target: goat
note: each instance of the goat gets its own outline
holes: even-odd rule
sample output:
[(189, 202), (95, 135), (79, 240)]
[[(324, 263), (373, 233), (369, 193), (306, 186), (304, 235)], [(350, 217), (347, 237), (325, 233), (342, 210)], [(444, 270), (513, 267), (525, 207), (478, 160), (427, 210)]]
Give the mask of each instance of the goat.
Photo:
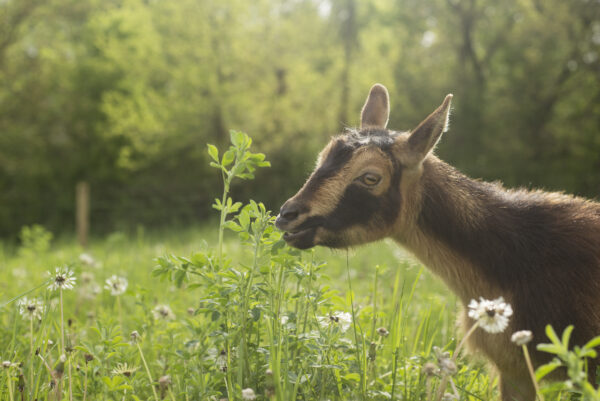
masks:
[[(574, 323), (573, 341), (580, 345), (600, 333), (600, 203), (560, 193), (503, 188), (499, 183), (489, 183), (469, 178), (435, 156), (432, 151), (447, 128), (452, 95), (448, 95), (438, 108), (409, 133), (386, 130), (389, 113), (389, 96), (385, 86), (377, 84), (372, 87), (362, 110), (360, 128), (333, 138), (320, 154), (315, 169), (299, 192), (284, 203), (276, 220), (276, 226), (285, 232), (284, 239), (289, 245), (302, 249), (320, 245), (332, 248), (345, 248), (390, 237), (407, 249), (445, 282), (465, 306), (472, 299), (502, 297), (513, 306), (514, 314), (507, 329), (501, 334), (491, 334), (477, 329), (469, 339), (470, 350), (483, 352), (499, 372), (502, 400), (535, 400), (535, 393), (520, 349), (510, 342), (511, 332), (530, 329), (539, 342), (545, 338), (544, 329), (548, 323), (559, 331)], [(532, 359), (535, 367), (550, 360), (548, 354), (533, 350)], [(462, 326), (467, 331), (474, 323), (463, 311)], [(594, 376), (597, 359), (590, 364), (590, 377)]]

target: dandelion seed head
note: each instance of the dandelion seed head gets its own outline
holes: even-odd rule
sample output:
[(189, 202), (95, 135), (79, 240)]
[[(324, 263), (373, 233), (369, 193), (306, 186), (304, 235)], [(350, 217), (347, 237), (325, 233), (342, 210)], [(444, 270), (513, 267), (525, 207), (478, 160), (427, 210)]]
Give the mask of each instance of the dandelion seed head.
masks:
[(126, 278), (113, 275), (106, 280), (104, 288), (110, 292), (112, 296), (118, 296), (123, 294), (126, 290), (128, 285), (128, 281)]
[(479, 301), (472, 299), (468, 306), (469, 310), (467, 315), (478, 322), (479, 326), (487, 332), (492, 333), (499, 333), (504, 331), (508, 325), (510, 316), (512, 316), (513, 312), (512, 307), (504, 301), (503, 297), (500, 297), (494, 300), (487, 300), (481, 297)]
[(512, 334), (511, 339), (512, 342), (519, 346), (525, 345), (526, 344), (530, 342), (533, 338), (532, 332), (528, 330), (521, 330), (523, 331), (518, 331)]
[(56, 267), (54, 273), (48, 271), (48, 274), (52, 281), (48, 288), (49, 290), (54, 291), (61, 289), (62, 290), (73, 289), (76, 282), (73, 271), (66, 266), (61, 267)]
[(36, 319), (41, 320), (42, 315), (45, 309), (42, 301), (38, 299), (31, 299), (24, 297), (18, 301), (17, 305), (19, 309), (19, 312), (24, 319)]
[(167, 321), (175, 319), (175, 315), (172, 311), (168, 305), (158, 304), (153, 310), (153, 314), (155, 319), (158, 320), (163, 320)]

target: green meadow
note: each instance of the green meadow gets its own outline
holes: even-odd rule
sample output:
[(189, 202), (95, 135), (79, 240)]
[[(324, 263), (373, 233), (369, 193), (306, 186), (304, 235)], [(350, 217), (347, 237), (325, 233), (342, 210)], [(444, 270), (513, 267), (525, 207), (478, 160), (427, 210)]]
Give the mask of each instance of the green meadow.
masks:
[[(336, 251), (320, 248), (302, 252), (288, 247), (273, 224), (275, 218), (263, 205), (252, 200), (246, 205), (233, 201), (228, 190), (235, 180), (252, 179), (256, 168), (269, 166), (263, 154), (250, 151), (251, 139), (243, 133), (231, 131), (232, 146), (221, 155), (216, 147), (208, 146), (211, 163), (223, 180), (222, 196), (213, 205), (221, 219), (193, 228), (151, 231), (117, 232), (93, 241), (85, 251), (70, 237), (57, 237), (39, 225), (22, 228), (19, 245), (1, 247), (0, 334), (2, 369), (0, 388), (2, 400), (379, 400), (490, 400), (498, 397), (497, 379), (477, 357), (463, 358), (461, 340), (474, 330), (485, 330), (485, 322), (478, 322), (466, 335), (457, 328), (458, 301), (443, 284), (396, 244), (388, 240), (355, 249)], [(598, 399), (594, 389), (586, 394), (582, 375), (584, 357), (592, 355), (600, 339), (593, 340), (588, 347), (568, 352), (568, 331), (560, 338), (548, 331), (553, 343), (546, 348), (564, 361), (572, 380), (548, 386), (544, 393), (565, 400), (576, 389), (587, 399)], [(537, 370), (538, 379), (562, 364), (558, 360)]]

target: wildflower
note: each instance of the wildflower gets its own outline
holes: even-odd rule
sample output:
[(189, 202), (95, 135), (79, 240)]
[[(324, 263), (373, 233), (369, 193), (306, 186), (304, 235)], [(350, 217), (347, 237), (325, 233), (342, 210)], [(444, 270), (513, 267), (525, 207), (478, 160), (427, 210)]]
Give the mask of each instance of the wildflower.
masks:
[(160, 399), (164, 399), (169, 387), (171, 384), (171, 379), (170, 375), (162, 375), (158, 380), (160, 391)]
[(450, 354), (446, 351), (444, 352), (438, 347), (434, 345), (433, 349), (437, 359), (439, 368), (439, 372), (444, 376), (450, 375), (454, 375), (457, 371), (457, 367), (454, 361), (450, 358)]
[(171, 384), (171, 379), (170, 375), (163, 375), (165, 376), (161, 376), (158, 381), (160, 386), (167, 386)]
[(502, 296), (494, 300), (486, 300), (480, 297), (480, 301), (471, 300), (468, 306), (469, 309), (468, 316), (477, 321), (484, 330), (490, 333), (498, 333), (504, 331), (508, 325), (509, 318), (513, 312), (511, 306), (505, 302)]
[(137, 330), (135, 330), (131, 332), (130, 336), (133, 343), (137, 343), (140, 339), (141, 337)]
[(175, 316), (169, 306), (160, 304), (156, 306), (153, 310), (153, 314), (155, 319), (160, 320), (174, 320)]
[(430, 362), (427, 362), (423, 367), (423, 373), (427, 376), (432, 376), (437, 375), (438, 369), (434, 363)]
[(217, 367), (220, 371), (225, 372), (227, 371), (227, 354), (225, 350), (221, 350), (221, 351), (218, 357), (216, 358), (215, 363)]
[(389, 331), (385, 328), (383, 327), (381, 327), (377, 329), (377, 333), (381, 336), (383, 337), (387, 337), (389, 335)]
[(81, 275), (81, 283), (85, 285), (88, 284), (92, 283), (94, 280), (94, 274), (90, 272), (83, 272)]
[(86, 364), (87, 364), (92, 361), (94, 360), (94, 356), (92, 354), (86, 353), (84, 356), (84, 357)]
[(347, 312), (336, 312), (331, 314), (327, 317), (318, 317), (319, 322), (322, 327), (328, 327), (332, 323), (339, 324), (340, 329), (343, 333), (348, 330), (352, 321), (352, 315)]
[(101, 266), (100, 265), (90, 254), (86, 253), (82, 253), (79, 257), (80, 262), (85, 265), (96, 268)]
[(112, 296), (118, 296), (122, 294), (126, 291), (128, 284), (127, 279), (123, 277), (119, 277), (115, 275), (113, 275), (106, 280), (105, 289), (110, 291)]
[(256, 399), (256, 396), (253, 390), (254, 389), (248, 388), (242, 390), (242, 399), (245, 401), (251, 401)]
[(520, 346), (524, 345), (528, 343), (532, 340), (533, 336), (531, 331), (525, 330), (521, 330), (523, 331), (518, 331), (512, 334), (511, 341), (517, 345)]
[(76, 279), (72, 270), (65, 266), (66, 267), (56, 267), (54, 273), (48, 272), (48, 275), (51, 277), (52, 281), (48, 288), (50, 290), (55, 291), (61, 289), (73, 289), (76, 281)]
[(126, 377), (130, 377), (138, 368), (139, 367), (131, 367), (126, 364), (128, 363), (118, 363), (116, 367), (111, 372), (115, 375), (122, 375)]
[(6, 369), (10, 368), (12, 366), (12, 362), (7, 360), (8, 361), (3, 361), (2, 363), (2, 367)]
[(287, 315), (282, 315), (280, 319), (281, 325), (285, 325), (289, 320), (289, 316)]
[(44, 312), (44, 305), (40, 300), (36, 299), (28, 299), (27, 297), (23, 297), (17, 304), (19, 308), (19, 312), (24, 319), (31, 319), (35, 318), (39, 320)]

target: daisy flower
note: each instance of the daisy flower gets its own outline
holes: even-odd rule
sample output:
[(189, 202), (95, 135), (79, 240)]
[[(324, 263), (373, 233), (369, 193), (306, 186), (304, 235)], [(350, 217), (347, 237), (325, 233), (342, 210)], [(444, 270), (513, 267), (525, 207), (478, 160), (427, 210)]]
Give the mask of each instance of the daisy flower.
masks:
[(18, 301), (17, 305), (19, 308), (19, 312), (24, 319), (36, 319), (40, 320), (42, 315), (44, 312), (44, 306), (41, 300), (35, 299), (31, 299), (24, 297)]
[(176, 319), (174, 314), (168, 305), (166, 305), (160, 304), (155, 307), (152, 312), (153, 312), (154, 318), (158, 320), (172, 320)]
[(111, 295), (116, 296), (123, 294), (126, 290), (128, 285), (128, 281), (125, 277), (120, 277), (113, 275), (106, 280), (104, 288), (110, 291)]
[(322, 316), (317, 318), (322, 327), (327, 327), (332, 324), (339, 324), (340, 329), (343, 333), (348, 330), (352, 322), (352, 315), (347, 312), (336, 312), (327, 316)]
[(115, 375), (122, 375), (126, 377), (130, 377), (138, 368), (139, 367), (131, 367), (126, 364), (128, 363), (118, 363), (116, 367), (111, 372)]
[(467, 315), (478, 322), (479, 326), (489, 333), (499, 333), (504, 331), (508, 325), (509, 318), (513, 313), (511, 306), (504, 301), (503, 297), (500, 297), (494, 300), (487, 300), (480, 297), (480, 301), (471, 300), (468, 306), (469, 310)]
[(520, 346), (524, 345), (528, 343), (532, 340), (533, 336), (531, 331), (527, 330), (521, 330), (523, 331), (518, 331), (514, 333), (511, 337), (511, 341), (517, 345)]
[(56, 267), (54, 273), (48, 271), (48, 274), (51, 278), (52, 282), (48, 287), (49, 290), (54, 291), (61, 289), (73, 289), (76, 282), (73, 271), (68, 268), (69, 267), (63, 266), (65, 267)]

